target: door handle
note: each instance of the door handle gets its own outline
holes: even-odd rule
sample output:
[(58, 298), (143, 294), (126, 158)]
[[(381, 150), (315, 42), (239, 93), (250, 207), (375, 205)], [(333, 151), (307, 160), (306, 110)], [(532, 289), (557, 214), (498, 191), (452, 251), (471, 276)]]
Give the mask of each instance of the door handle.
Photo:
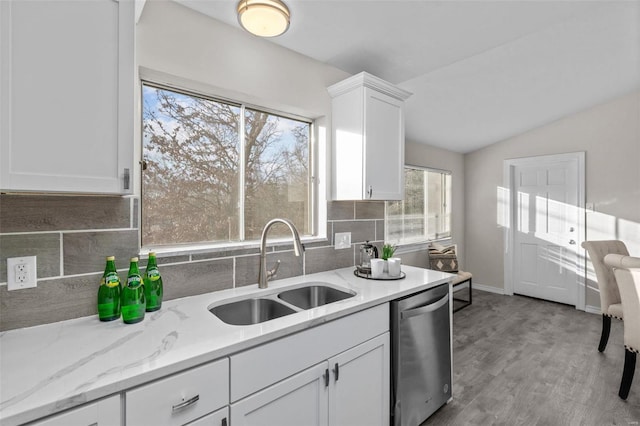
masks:
[(449, 298), (448, 292), (444, 297), (435, 302), (424, 305), (413, 309), (402, 311), (400, 316), (402, 320), (403, 319), (411, 318), (411, 317), (435, 311), (443, 306), (448, 302)]
[(336, 382), (338, 381), (339, 377), (339, 364), (337, 363), (335, 363), (335, 366), (333, 370), (334, 372), (334, 378)]
[(575, 245), (576, 243), (576, 241), (572, 239), (569, 241), (570, 246), (571, 245)]
[(327, 368), (323, 376), (325, 381), (325, 387), (327, 387), (329, 386), (329, 382), (330, 378), (329, 369)]

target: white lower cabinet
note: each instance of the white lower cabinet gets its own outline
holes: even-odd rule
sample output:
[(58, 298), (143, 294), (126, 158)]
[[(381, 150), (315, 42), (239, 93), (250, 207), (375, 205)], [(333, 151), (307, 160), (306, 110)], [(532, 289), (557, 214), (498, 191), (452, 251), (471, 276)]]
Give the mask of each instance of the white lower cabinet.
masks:
[(389, 358), (390, 350), (389, 333), (386, 333), (286, 379), (268, 388), (231, 405), (231, 416), (232, 426), (268, 426), (272, 425), (287, 426), (358, 426), (383, 426), (389, 424), (389, 381), (390, 369)]
[(329, 368), (332, 373), (332, 381), (329, 394), (329, 425), (343, 426), (368, 425), (388, 425), (390, 417), (390, 335), (388, 332), (334, 357), (329, 360)]
[(229, 425), (228, 421), (229, 417), (229, 410), (227, 406), (221, 409), (187, 424), (186, 426), (227, 426)]
[(120, 396), (119, 394), (94, 402), (85, 405), (31, 424), (33, 426), (121, 426), (121, 407)]
[[(199, 425), (225, 426), (226, 420), (224, 416), (220, 417), (216, 411), (222, 409), (225, 413), (229, 402), (229, 362), (228, 357), (220, 360), (194, 368), (126, 392), (126, 426), (133, 426), (161, 425), (175, 426), (186, 425), (195, 420), (202, 421), (193, 423)], [(206, 418), (210, 413), (215, 414), (211, 419)], [(210, 423), (218, 419), (218, 423)]]
[(327, 369), (326, 362), (303, 371), (268, 388), (231, 405), (231, 421), (233, 426), (266, 425), (293, 426), (318, 426), (327, 425), (328, 419), (327, 405), (328, 401), (328, 389), (325, 385), (325, 376)]
[(274, 425), (307, 426), (384, 426), (389, 424), (390, 396), (390, 348), (388, 306), (382, 305), (266, 344), (230, 357), (231, 367), (231, 426), (270, 426)]

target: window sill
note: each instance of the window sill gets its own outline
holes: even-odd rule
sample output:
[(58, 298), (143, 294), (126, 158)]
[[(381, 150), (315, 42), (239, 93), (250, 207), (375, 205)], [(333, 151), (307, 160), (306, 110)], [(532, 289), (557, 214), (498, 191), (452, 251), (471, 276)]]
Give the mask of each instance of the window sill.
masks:
[[(177, 245), (165, 246), (147, 246), (140, 249), (140, 256), (145, 257), (151, 252), (155, 252), (160, 257), (210, 254), (219, 255), (219, 257), (224, 257), (245, 254), (259, 253), (260, 249), (260, 241), (235, 242), (211, 243)], [(270, 238), (267, 243), (267, 251), (271, 252), (291, 250), (294, 248), (290, 237), (284, 237), (282, 238)], [(310, 236), (301, 238), (302, 246), (321, 245), (329, 245), (329, 241), (326, 237)]]
[(452, 244), (453, 242), (450, 236), (445, 238), (424, 241), (399, 244), (397, 248), (395, 253), (399, 254), (417, 251), (423, 250), (427, 250), (429, 248), (430, 244), (436, 242), (442, 244)]

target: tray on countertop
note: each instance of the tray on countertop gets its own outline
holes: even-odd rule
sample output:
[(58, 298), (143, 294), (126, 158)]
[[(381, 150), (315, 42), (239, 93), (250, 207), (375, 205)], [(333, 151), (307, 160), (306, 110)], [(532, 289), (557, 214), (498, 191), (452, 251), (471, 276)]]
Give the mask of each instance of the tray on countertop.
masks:
[(380, 277), (375, 277), (377, 278), (372, 277), (370, 273), (362, 272), (357, 268), (354, 271), (354, 275), (361, 278), (373, 280), (395, 280), (404, 279), (406, 276), (405, 272), (401, 271), (400, 276), (395, 277), (389, 276), (387, 272), (384, 272), (382, 276)]

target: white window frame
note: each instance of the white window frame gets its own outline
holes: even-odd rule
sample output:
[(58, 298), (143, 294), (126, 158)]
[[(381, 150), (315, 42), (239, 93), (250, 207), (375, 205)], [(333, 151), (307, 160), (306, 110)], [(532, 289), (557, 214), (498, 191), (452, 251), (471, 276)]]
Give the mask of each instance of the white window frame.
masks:
[[(239, 106), (264, 112), (308, 123), (310, 124), (309, 159), (310, 176), (309, 180), (310, 224), (311, 235), (300, 236), (303, 243), (311, 243), (319, 241), (326, 241), (326, 224), (322, 223), (322, 218), (326, 219), (326, 197), (322, 195), (322, 185), (324, 174), (321, 165), (326, 163), (326, 153), (321, 149), (323, 145), (319, 139), (319, 127), (317, 120), (244, 101), (221, 96), (216, 93), (225, 91), (205, 84), (141, 67), (139, 71), (138, 85), (140, 100), (138, 124), (139, 128), (138, 158), (142, 160), (144, 151), (143, 140), (143, 85), (147, 84), (151, 86), (179, 92), (185, 94)], [(138, 195), (140, 199), (140, 207), (138, 211), (139, 236), (141, 244), (140, 253), (145, 254), (151, 251), (166, 254), (192, 254), (248, 248), (255, 248), (260, 246), (260, 240), (244, 240), (244, 218), (240, 217), (242, 241), (226, 241), (198, 242), (186, 244), (177, 243), (153, 246), (149, 245), (145, 246), (142, 241), (142, 206), (144, 194), (142, 192), (142, 170), (139, 174)], [(274, 237), (269, 239), (269, 245), (276, 245), (282, 242), (287, 242), (290, 238), (280, 238)], [(244, 141), (244, 131), (240, 136), (242, 145)], [(240, 190), (244, 194), (244, 187)], [(324, 206), (324, 211), (319, 210)]]
[[(443, 218), (448, 212), (449, 216), (449, 232), (443, 235), (438, 235), (436, 231), (434, 238), (429, 238), (428, 219), (428, 210), (425, 205), (424, 225), (427, 235), (425, 236), (417, 237), (395, 241), (389, 236), (388, 215), (388, 202), (385, 202), (385, 242), (396, 244), (400, 246), (419, 245), (437, 241), (450, 240), (453, 232), (452, 228), (453, 222), (451, 203), (453, 196), (452, 192), (447, 201), (446, 180), (447, 175), (452, 180), (452, 172), (450, 171), (421, 166), (405, 164), (403, 170), (410, 169), (428, 172), (441, 173), (442, 183), (445, 188), (441, 191), (443, 199), (440, 204), (440, 220), (444, 220)], [(452, 191), (452, 182), (450, 182), (450, 190)], [(425, 204), (428, 199), (425, 193)], [(425, 185), (424, 191), (429, 190)]]

